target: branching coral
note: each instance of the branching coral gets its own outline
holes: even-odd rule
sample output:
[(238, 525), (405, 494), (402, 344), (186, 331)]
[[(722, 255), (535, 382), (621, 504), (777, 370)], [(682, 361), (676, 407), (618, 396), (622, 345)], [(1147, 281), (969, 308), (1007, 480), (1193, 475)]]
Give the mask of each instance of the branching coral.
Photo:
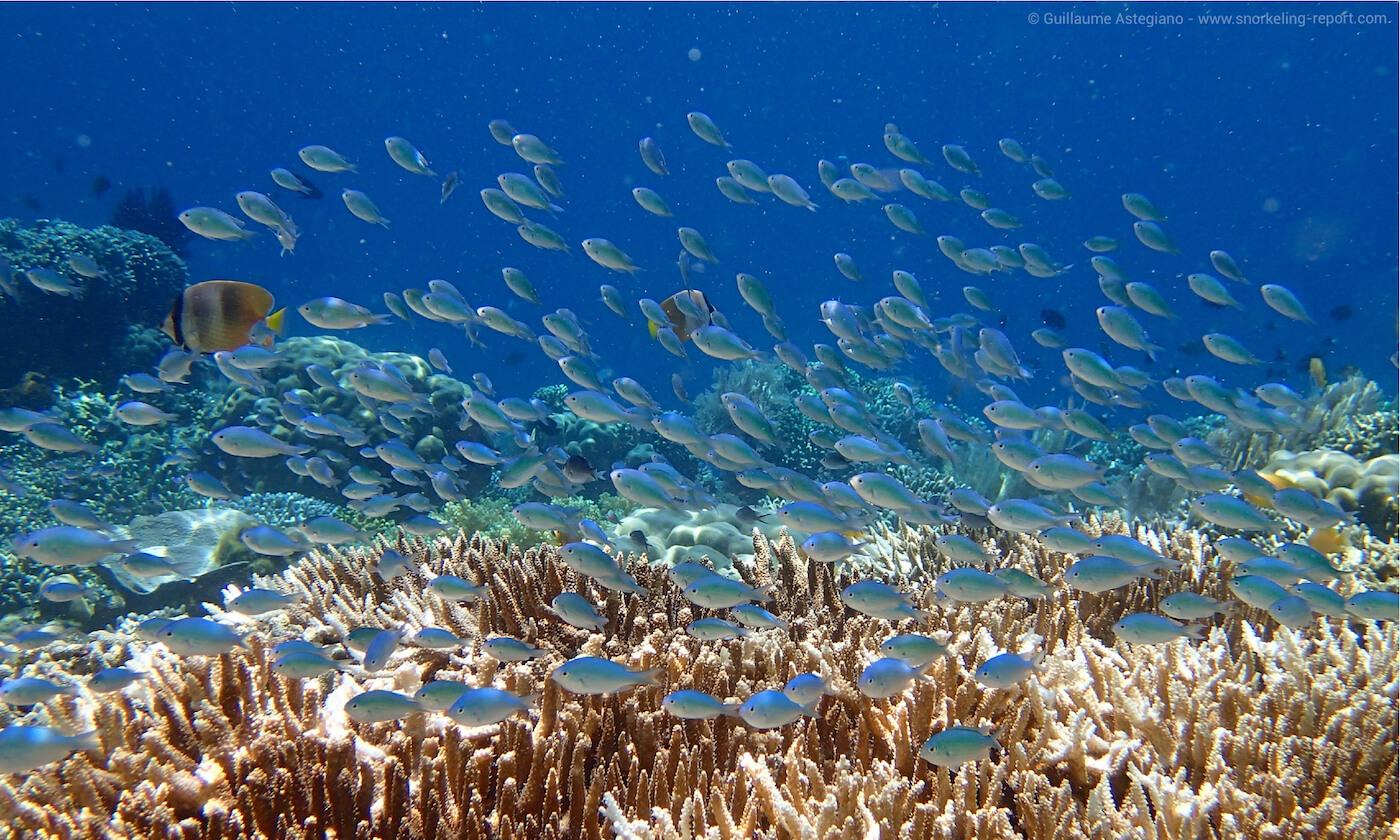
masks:
[[(872, 701), (855, 691), (855, 677), (893, 627), (881, 620), (843, 613), (830, 567), (806, 564), (785, 535), (775, 544), (756, 538), (754, 562), (740, 569), (752, 583), (776, 585), (777, 611), (792, 627), (725, 643), (700, 643), (678, 630), (700, 613), (654, 568), (634, 560), (629, 569), (653, 594), (626, 596), (600, 591), (559, 563), (553, 549), (509, 550), (478, 538), (397, 543), (396, 550), (490, 587), (482, 606), (446, 604), (425, 593), (417, 575), (386, 584), (368, 571), (377, 551), (315, 554), (265, 584), (303, 593), (304, 606), (264, 621), (245, 652), (179, 661), (158, 648), (149, 653), (150, 684), (94, 706), (84, 698), (53, 709), (56, 722), (79, 729), (91, 715), (110, 757), (81, 755), (0, 786), (0, 835), (188, 837), (603, 837), (911, 837), (1391, 837), (1396, 829), (1396, 690), (1400, 661), (1395, 625), (1317, 624), (1305, 631), (1255, 629), (1253, 615), (1225, 619), (1203, 642), (1134, 647), (1107, 644), (1107, 627), (1123, 613), (1152, 605), (1165, 586), (1142, 583), (1117, 593), (1080, 597), (1060, 588), (1046, 599), (934, 608), (931, 630), (949, 636), (954, 655), (933, 665), (927, 681), (887, 701)], [(413, 649), (391, 670), (371, 680), (350, 674), (301, 683), (270, 676), (264, 636), (296, 635), (326, 642), (357, 626), (441, 626), (473, 642), (461, 655)], [(537, 713), (481, 729), (462, 729), (436, 713), (387, 724), (349, 725), (338, 706), (364, 686), (412, 691), (430, 678), (544, 693)], [(679, 722), (659, 709), (665, 691), (691, 687), (738, 699), (809, 670), (830, 676), (833, 690), (815, 717), (776, 730), (756, 731), (730, 719)], [(568, 695), (546, 677), (553, 667), (580, 653), (663, 670), (665, 686), (601, 697)], [(954, 723), (995, 725), (1003, 751), (949, 773), (917, 759), (922, 740)], [(1040, 644), (1047, 670), (1013, 691), (982, 688), (971, 671), (992, 653)], [(1212, 591), (1218, 576), (1204, 559), (1200, 535), (1183, 530), (1155, 543), (1186, 565), (1170, 582)], [(589, 595), (609, 622), (604, 633), (577, 631), (554, 620), (543, 606), (565, 589)], [(1002, 560), (1056, 583), (1068, 560), (1020, 536), (999, 542)], [(478, 640), (504, 632), (546, 649), (540, 660), (506, 666), (479, 654)], [(98, 644), (112, 656), (139, 643), (108, 640)], [(922, 537), (906, 531), (902, 544), (918, 551)]]

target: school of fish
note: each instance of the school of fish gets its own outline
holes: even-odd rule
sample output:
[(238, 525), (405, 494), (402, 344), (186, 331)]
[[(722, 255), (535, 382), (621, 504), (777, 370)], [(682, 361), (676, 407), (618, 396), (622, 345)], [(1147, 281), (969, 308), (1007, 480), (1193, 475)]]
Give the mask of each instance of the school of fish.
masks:
[[(677, 294), (629, 301), (627, 278), (645, 268), (602, 234), (573, 242), (545, 223), (564, 211), (567, 157), (540, 138), (494, 119), (488, 131), (522, 163), (478, 191), (484, 206), (532, 246), (588, 259), (620, 278), (598, 291), (619, 322), (589, 330), (564, 300), (549, 301), (517, 267), (500, 270), (506, 291), (544, 310), (541, 331), (498, 305), (474, 305), (447, 280), (382, 294), (385, 312), (331, 295), (300, 303), (293, 310), (317, 330), (345, 331), (418, 318), (447, 325), (480, 348), (492, 331), (547, 354), (570, 386), (566, 410), (598, 424), (624, 423), (673, 443), (769, 499), (773, 514), (814, 562), (849, 563), (868, 547), (871, 524), (892, 518), (937, 532), (936, 547), (952, 564), (928, 593), (905, 592), (877, 580), (858, 580), (840, 593), (846, 607), (891, 623), (879, 658), (848, 678), (870, 699), (908, 692), (950, 650), (943, 641), (913, 631), (941, 605), (1045, 596), (1051, 585), (999, 560), (956, 526), (1035, 535), (1047, 550), (1077, 555), (1062, 584), (1088, 594), (1120, 588), (1180, 565), (1130, 536), (1093, 537), (1074, 527), (1087, 507), (1123, 508), (1112, 477), (1142, 466), (1190, 494), (1190, 514), (1222, 533), (1213, 547), (1236, 598), (1287, 627), (1304, 630), (1318, 620), (1394, 621), (1400, 609), (1395, 592), (1362, 592), (1344, 600), (1333, 585), (1347, 573), (1304, 537), (1268, 554), (1253, 535), (1329, 531), (1354, 519), (1330, 502), (1247, 469), (1223, 470), (1223, 456), (1181, 422), (1187, 412), (1221, 416), (1235, 427), (1287, 439), (1308, 399), (1281, 382), (1258, 382), (1253, 391), (1227, 386), (1202, 371), (1162, 379), (1069, 342), (1050, 326), (1019, 336), (997, 328), (990, 294), (972, 281), (992, 275), (1046, 278), (1070, 272), (1078, 261), (1029, 241), (1006, 245), (1024, 223), (974, 186), (983, 166), (1017, 166), (1036, 201), (1061, 202), (1074, 197), (1046, 160), (1008, 137), (984, 154), (951, 143), (929, 154), (892, 124), (881, 137), (891, 159), (842, 166), (817, 160), (818, 201), (797, 174), (769, 173), (751, 159), (716, 160), (716, 188), (738, 206), (771, 201), (818, 214), (831, 202), (878, 207), (895, 230), (919, 238), (972, 280), (961, 291), (971, 311), (937, 311), (912, 272), (893, 268), (890, 294), (856, 302), (778, 298), (749, 270), (736, 273), (738, 291), (772, 337), (739, 334), (696, 285), (720, 258), (696, 227), (679, 226)], [(532, 487), (543, 497), (513, 510), (525, 527), (557, 534), (559, 561), (611, 591), (645, 593), (622, 560), (646, 547), (554, 501), (601, 480), (639, 506), (683, 510), (714, 508), (713, 489), (661, 459), (640, 466), (594, 465), (557, 447), (537, 447), (532, 429), (549, 418), (541, 400), (502, 394), (479, 372), (461, 403), (455, 453), (428, 463), (412, 449), (413, 424), (434, 413), (433, 400), (391, 364), (364, 365), (341, 375), (313, 364), (305, 372), (321, 388), (353, 395), (394, 438), (371, 447), (366, 429), (345, 417), (317, 413), (305, 392), (273, 393), (263, 371), (286, 362), (278, 349), (283, 311), (255, 284), (207, 281), (175, 301), (164, 329), (176, 344), (151, 371), (130, 372), (123, 383), (136, 397), (115, 409), (118, 421), (139, 429), (179, 420), (159, 406), (161, 394), (186, 385), (192, 366), (212, 363), (230, 383), (276, 401), (279, 420), (216, 429), (207, 444), (233, 459), (278, 459), (372, 519), (392, 517), (404, 532), (430, 538), (446, 529), (430, 513), (465, 496), (458, 483), (471, 471), (490, 470), (498, 488)], [(636, 310), (664, 354), (785, 363), (811, 387), (790, 400), (816, 427), (808, 437), (828, 453), (821, 465), (844, 480), (826, 480), (781, 466), (784, 433), (747, 393), (725, 392), (720, 400), (739, 434), (702, 429), (682, 411), (668, 411), (634, 377), (605, 375), (596, 334), (633, 328)], [(54, 601), (81, 599), (87, 590), (62, 568), (114, 561), (143, 578), (170, 573), (160, 558), (121, 538), (77, 500), (53, 499), (48, 508), (59, 524), (15, 537), (14, 554), (57, 570), (35, 596)], [(1151, 339), (1152, 318), (1176, 319), (1167, 291), (1131, 278), (1107, 253), (1131, 245), (1090, 230), (1083, 245), (1105, 301), (1085, 301), (1109, 341), (1154, 360), (1166, 351)], [(439, 711), (463, 726), (486, 726), (531, 710), (538, 696), (435, 680), (411, 695), (375, 689), (346, 702), (346, 715), (365, 725)], [(343, 639), (351, 658), (300, 639), (274, 640), (272, 670), (285, 679), (312, 679), (335, 670), (364, 677), (384, 671), (403, 644), (448, 651), (473, 643), (445, 631), (366, 627)], [(683, 629), (706, 644), (787, 628), (789, 622), (761, 607), (773, 594), (689, 561), (668, 570), (687, 601), (711, 613)], [(660, 708), (681, 719), (733, 718), (757, 729), (781, 728), (818, 712), (829, 680), (805, 674), (746, 698), (720, 698), (688, 689), (667, 693)], [(1201, 255), (1216, 272), (1182, 275), (1179, 286), (1215, 306), (1269, 311), (1307, 326), (1313, 321), (1299, 296), (1276, 282), (1256, 287), (1227, 250)], [(966, 487), (925, 499), (884, 469), (889, 464), (957, 471), (973, 448), (986, 450), (1040, 493), (1030, 498), (987, 499)], [(1240, 607), (1184, 590), (1161, 599), (1158, 613), (1127, 614), (1112, 629), (1128, 645), (1201, 639), (1212, 617)], [(23, 773), (101, 745), (96, 732), (73, 734), (19, 723), (0, 730), (0, 772)], [(254, 553), (287, 559), (325, 545), (367, 544), (371, 536), (331, 516), (286, 531), (260, 524), (238, 535)], [(138, 632), (179, 656), (218, 656), (245, 645), (246, 631), (205, 617), (148, 620)], [(607, 659), (578, 656), (555, 668), (550, 679), (572, 694), (609, 694), (657, 684), (664, 669), (637, 671)], [(970, 721), (931, 735), (919, 755), (947, 769), (990, 757), (999, 733)], [(1064, 369), (1038, 375), (1062, 378), (1074, 396), (1057, 405), (1028, 405), (1009, 384), (1032, 377), (1017, 351), (1028, 340), (1059, 353)], [(853, 368), (884, 372), (909, 367), (892, 392), (917, 420), (917, 439), (903, 440), (883, 429)], [(1180, 258), (1167, 217), (1146, 195), (1126, 193), (1118, 227), (1165, 260)], [(44, 413), (5, 408), (0, 428), (54, 453), (93, 453), (96, 447)], [(266, 192), (237, 193), (237, 208), (290, 253), (305, 230)], [(948, 376), (985, 396), (978, 419), (941, 403), (920, 412), (927, 352)], [(975, 664), (975, 679), (989, 689), (1012, 689), (1042, 671), (1042, 651), (1009, 651)], [(630, 190), (642, 211), (669, 219), (677, 214), (664, 195), (669, 166), (657, 139), (644, 137), (637, 148), (652, 184)], [(215, 207), (192, 207), (178, 215), (188, 230), (213, 241), (244, 244), (254, 237), (245, 220)], [(20, 708), (78, 693), (72, 678), (52, 674), (0, 682), (0, 701)], [(38, 267), (14, 275), (51, 294), (74, 295), (104, 273), (87, 254), (68, 255), (72, 277)], [(997, 245), (931, 234), (938, 205), (980, 216)], [(296, 156), (319, 177), (352, 179), (360, 165), (325, 145), (306, 145)], [(608, 623), (585, 597), (566, 592), (549, 606), (560, 622), (601, 633)], [(228, 602), (228, 610), (251, 618), (298, 605), (296, 596), (252, 587)], [(1076, 452), (1127, 436), (1148, 452), (1140, 464), (1095, 464)], [(471, 604), (489, 596), (482, 584), (440, 573), (426, 584), (434, 597)], [(402, 136), (383, 142), (391, 162), (416, 176), (439, 178), (426, 156)], [(1260, 361), (1239, 339), (1213, 332), (1201, 337), (1206, 351), (1227, 363), (1251, 367)], [(812, 313), (834, 337), (807, 349), (788, 341), (783, 318)], [(521, 662), (550, 653), (521, 639), (499, 636), (479, 643), (482, 651), (503, 662)], [(348, 213), (370, 225), (390, 226), (370, 195), (346, 185), (340, 195)], [(696, 139), (729, 152), (733, 147), (710, 116), (693, 111), (685, 118)], [(837, 252), (833, 266), (856, 296), (876, 287), (849, 253)], [(190, 472), (187, 486), (211, 500), (236, 496), (224, 475)], [(86, 679), (91, 692), (121, 691), (143, 675), (115, 667)], [(387, 580), (404, 582), (414, 560), (385, 548), (374, 571)], [(311, 194), (310, 177), (279, 166), (269, 177), (286, 194)], [(57, 637), (39, 628), (8, 640), (13, 649), (35, 651)], [(1031, 439), (1036, 430), (1066, 431), (1067, 451), (1045, 451)], [(451, 347), (428, 353), (432, 368), (451, 374)], [(455, 171), (442, 178), (439, 202), (446, 202), (461, 183)], [(767, 509), (746, 507), (745, 530)], [(196, 452), (171, 452), (171, 464), (192, 461)], [(677, 375), (675, 397), (689, 403)]]

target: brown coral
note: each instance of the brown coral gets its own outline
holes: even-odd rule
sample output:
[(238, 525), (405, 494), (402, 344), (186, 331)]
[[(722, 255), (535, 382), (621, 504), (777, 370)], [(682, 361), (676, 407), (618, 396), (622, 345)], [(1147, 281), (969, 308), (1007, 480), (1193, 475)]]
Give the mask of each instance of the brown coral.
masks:
[[(407, 692), (429, 678), (544, 692), (539, 713), (483, 729), (463, 730), (438, 713), (348, 730), (333, 701), (355, 685), (349, 677), (301, 683), (270, 676), (263, 642), (229, 656), (183, 660), (153, 654), (150, 686), (100, 704), (93, 714), (110, 756), (103, 762), (82, 754), (0, 787), (0, 835), (34, 837), (604, 837), (869, 837), (876, 831), (910, 837), (1389, 837), (1395, 832), (1397, 636), (1394, 625), (1317, 624), (1306, 632), (1255, 628), (1256, 615), (1226, 619), (1205, 642), (1128, 648), (1108, 642), (1107, 627), (1123, 613), (1151, 606), (1166, 587), (1143, 583), (1117, 593), (1082, 598), (1061, 588), (1044, 600), (934, 608), (933, 629), (952, 637), (955, 655), (935, 666), (928, 681), (889, 701), (870, 701), (854, 689), (854, 678), (892, 629), (886, 622), (842, 612), (831, 567), (806, 564), (785, 535), (776, 545), (758, 537), (749, 582), (777, 584), (777, 611), (793, 626), (725, 644), (701, 644), (678, 630), (699, 614), (657, 570), (635, 562), (631, 570), (654, 595), (622, 596), (597, 590), (558, 562), (552, 549), (520, 551), (474, 537), (398, 544), (444, 570), (491, 586), (484, 606), (449, 605), (423, 594), (421, 578), (385, 584), (370, 574), (364, 553), (312, 555), (274, 583), (307, 593), (310, 603), (263, 626), (327, 641), (353, 626), (440, 626), (474, 639), (508, 632), (550, 650), (540, 661), (502, 666), (472, 650), (462, 656), (419, 650), (386, 679)], [(732, 719), (680, 722), (659, 710), (665, 692), (690, 686), (732, 699), (773, 687), (805, 669), (829, 674), (835, 691), (815, 717), (774, 731), (755, 731)], [(665, 686), (594, 698), (565, 694), (546, 676), (559, 662), (578, 654), (601, 655), (639, 667), (665, 667)], [(916, 758), (923, 739), (952, 723), (996, 725), (1004, 752), (951, 773)], [(990, 653), (1040, 643), (1047, 653), (1047, 670), (1014, 692), (982, 689), (970, 674)], [(1187, 565), (1168, 585), (1218, 589), (1196, 534), (1185, 531), (1148, 537)], [(609, 620), (606, 634), (591, 634), (560, 625), (543, 606), (564, 589), (587, 593)], [(1057, 583), (1067, 559), (1010, 535), (998, 546), (1004, 561)], [(937, 572), (926, 534), (906, 530), (899, 536), (920, 573)], [(69, 704), (54, 716), (77, 729), (82, 707)]]

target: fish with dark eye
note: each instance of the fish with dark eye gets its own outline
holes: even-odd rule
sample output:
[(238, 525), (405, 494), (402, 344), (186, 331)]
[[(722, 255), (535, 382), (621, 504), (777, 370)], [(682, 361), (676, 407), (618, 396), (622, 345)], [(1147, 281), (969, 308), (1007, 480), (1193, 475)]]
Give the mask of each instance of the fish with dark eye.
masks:
[(175, 298), (170, 312), (161, 327), (162, 331), (185, 350), (201, 353), (232, 351), (251, 343), (251, 332), (258, 323), (265, 322), (275, 332), (281, 332), (285, 310), (272, 311), (275, 298), (268, 290), (255, 284), (229, 280), (210, 280), (188, 287)]

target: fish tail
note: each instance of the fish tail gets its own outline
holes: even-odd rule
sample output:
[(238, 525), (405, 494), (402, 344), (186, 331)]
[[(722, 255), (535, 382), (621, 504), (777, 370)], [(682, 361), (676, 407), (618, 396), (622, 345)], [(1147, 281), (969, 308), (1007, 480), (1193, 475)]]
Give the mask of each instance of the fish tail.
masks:
[(274, 312), (265, 318), (265, 323), (272, 332), (279, 336), (283, 333), (287, 308), (285, 307)]
[(82, 751), (99, 751), (103, 748), (98, 730), (94, 729), (74, 736), (71, 744), (75, 750)]
[(665, 674), (665, 668), (657, 668), (639, 672), (636, 676), (640, 684), (659, 685), (663, 685), (659, 678)]

